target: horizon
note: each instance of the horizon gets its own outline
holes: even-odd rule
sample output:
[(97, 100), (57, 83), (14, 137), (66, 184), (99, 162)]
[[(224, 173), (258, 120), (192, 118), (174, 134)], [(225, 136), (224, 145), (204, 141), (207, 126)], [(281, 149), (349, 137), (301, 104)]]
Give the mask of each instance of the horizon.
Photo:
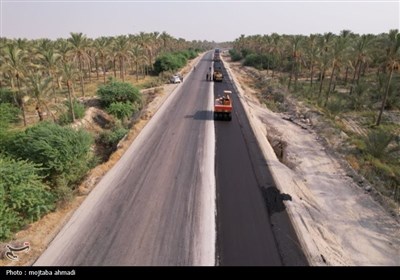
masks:
[(268, 35), (274, 33), (282, 35), (298, 35), (323, 34), (329, 32), (338, 34), (343, 30), (348, 30), (356, 34), (371, 34), (376, 35), (388, 32), (392, 29), (399, 29), (400, 23), (400, 5), (398, 1), (374, 1), (370, 2), (354, 1), (347, 2), (339, 1), (183, 1), (101, 1), (29, 0), (20, 1), (0, 0), (1, 18), (0, 37), (12, 39), (26, 39), (31, 40), (47, 38), (53, 40), (60, 38), (68, 38), (71, 32), (82, 33), (87, 37), (93, 39), (101, 37), (115, 37), (122, 35), (157, 32), (166, 32), (175, 38), (182, 38), (188, 41), (231, 42), (243, 35), (247, 36), (258, 35)]

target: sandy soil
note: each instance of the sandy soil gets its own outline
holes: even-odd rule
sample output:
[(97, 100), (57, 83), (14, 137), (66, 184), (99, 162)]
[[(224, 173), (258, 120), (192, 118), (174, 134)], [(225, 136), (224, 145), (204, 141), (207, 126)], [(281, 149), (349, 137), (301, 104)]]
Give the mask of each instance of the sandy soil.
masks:
[[(400, 227), (399, 222), (377, 203), (365, 189), (359, 187), (340, 164), (340, 158), (327, 150), (321, 142), (321, 137), (314, 131), (309, 123), (297, 124), (286, 115), (272, 112), (258, 101), (256, 94), (248, 85), (251, 80), (237, 63), (231, 63), (228, 59), (224, 62), (229, 72), (239, 87), (242, 102), (261, 147), (278, 185), (282, 193), (290, 194), (292, 201), (285, 202), (289, 213), (303, 246), (306, 250), (311, 265), (385, 265), (396, 266), (400, 265)], [(282, 162), (278, 159), (269, 141), (281, 148)]]

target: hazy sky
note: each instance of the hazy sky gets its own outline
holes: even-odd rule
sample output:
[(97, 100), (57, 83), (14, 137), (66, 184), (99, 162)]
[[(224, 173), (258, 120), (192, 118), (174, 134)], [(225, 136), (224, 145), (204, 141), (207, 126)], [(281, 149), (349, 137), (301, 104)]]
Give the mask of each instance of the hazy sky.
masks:
[(81, 32), (91, 38), (96, 38), (102, 36), (112, 36), (124, 34), (136, 34), (140, 32), (164, 31), (177, 38), (181, 37), (187, 40), (213, 40), (218, 42), (234, 40), (242, 34), (248, 35), (277, 33), (282, 34), (304, 34), (332, 32), (338, 34), (342, 29), (347, 29), (359, 34), (368, 33), (376, 34), (399, 28), (400, 24), (400, 6), (399, 1), (259, 1), (141, 1), (101, 1), (87, 0), (83, 1), (73, 0), (66, 1), (56, 0), (51, 1), (45, 0), (40, 1), (30, 0), (0, 0), (1, 14), (0, 36), (10, 38), (26, 38), (30, 39), (43, 38), (68, 38), (70, 32)]

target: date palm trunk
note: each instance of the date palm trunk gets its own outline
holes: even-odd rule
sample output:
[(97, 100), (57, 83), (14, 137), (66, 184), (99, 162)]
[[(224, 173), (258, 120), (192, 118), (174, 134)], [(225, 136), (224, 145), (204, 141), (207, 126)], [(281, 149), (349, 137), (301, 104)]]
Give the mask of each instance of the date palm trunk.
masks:
[(389, 92), (391, 82), (394, 68), (393, 65), (390, 70), (389, 77), (385, 92), (384, 97), (382, 101), (382, 102), (379, 114), (377, 119), (376, 126), (378, 126), (380, 125), (383, 112), (386, 105), (387, 100)]
[(71, 82), (69, 81), (67, 81), (68, 94), (68, 98), (71, 116), (72, 118), (72, 122), (75, 122), (75, 117), (73, 105), (72, 98), (71, 90), (72, 92)]

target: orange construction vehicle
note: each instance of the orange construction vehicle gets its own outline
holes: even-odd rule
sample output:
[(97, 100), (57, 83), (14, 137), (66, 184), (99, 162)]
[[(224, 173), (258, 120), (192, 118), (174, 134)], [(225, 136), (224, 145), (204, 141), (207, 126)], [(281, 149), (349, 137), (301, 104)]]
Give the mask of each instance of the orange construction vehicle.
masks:
[(223, 96), (216, 99), (214, 105), (214, 119), (217, 120), (226, 120), (231, 121), (232, 117), (232, 101), (230, 95), (231, 97), (232, 92), (228, 90), (224, 90), (224, 94)]

